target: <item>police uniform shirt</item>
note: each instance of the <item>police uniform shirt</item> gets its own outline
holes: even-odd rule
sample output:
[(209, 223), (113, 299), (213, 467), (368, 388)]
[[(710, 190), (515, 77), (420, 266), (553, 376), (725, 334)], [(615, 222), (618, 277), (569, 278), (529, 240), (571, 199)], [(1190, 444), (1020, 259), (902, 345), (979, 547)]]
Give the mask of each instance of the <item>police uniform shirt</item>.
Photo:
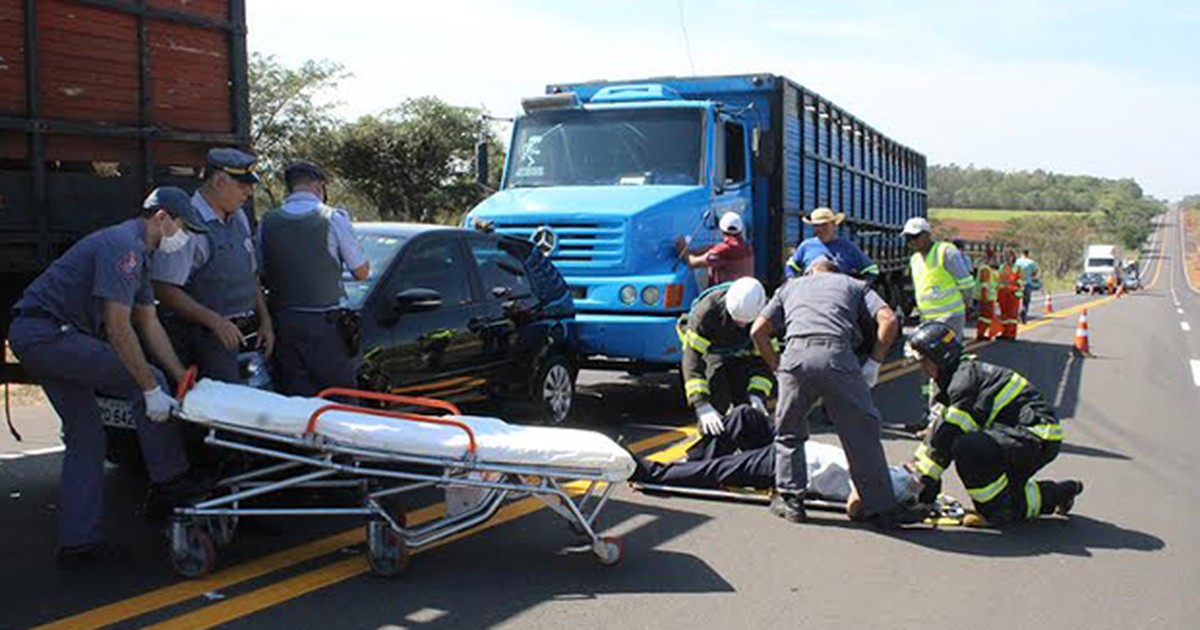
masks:
[[(361, 243), (355, 237), (349, 213), (343, 209), (331, 207), (327, 245), (327, 250), (330, 256), (344, 264), (350, 270), (357, 269), (367, 262)], [(290, 193), (284, 200), (282, 211), (288, 215), (299, 216), (315, 211), (324, 204), (315, 194), (305, 191)], [(256, 242), (260, 256), (262, 251), (262, 227), (260, 223), (256, 238)]]
[(14, 308), (19, 310), (36, 309), (44, 312), (86, 334), (102, 337), (104, 302), (110, 300), (129, 306), (153, 304), (153, 294), (147, 270), (148, 249), (145, 238), (145, 223), (137, 218), (92, 233), (78, 242), (32, 282)]
[[(211, 254), (209, 239), (202, 234), (192, 236), (183, 248), (169, 254), (159, 252), (151, 261), (150, 279), (156, 282), (161, 282), (181, 287), (185, 286), (194, 271), (203, 267), (209, 261)], [(197, 210), (203, 222), (220, 221), (219, 215), (208, 203), (198, 190), (192, 197), (192, 204)], [(247, 234), (252, 233), (245, 212), (240, 208), (224, 221), (239, 221)], [(242, 245), (253, 255), (255, 251), (254, 242), (248, 237)], [(257, 274), (257, 257), (254, 255), (253, 267)]]
[(784, 268), (788, 278), (800, 276), (814, 260), (823, 256), (834, 262), (840, 273), (870, 275), (879, 273), (879, 267), (851, 241), (840, 236), (825, 244), (816, 236), (803, 240), (795, 251), (791, 262)]
[(790, 280), (781, 287), (767, 304), (761, 315), (771, 323), (775, 331), (784, 330), (786, 339), (817, 336), (843, 339), (853, 349), (862, 343), (862, 323), (866, 317), (874, 318), (887, 304), (878, 294), (867, 288), (866, 282), (838, 273), (822, 272), (807, 275)]

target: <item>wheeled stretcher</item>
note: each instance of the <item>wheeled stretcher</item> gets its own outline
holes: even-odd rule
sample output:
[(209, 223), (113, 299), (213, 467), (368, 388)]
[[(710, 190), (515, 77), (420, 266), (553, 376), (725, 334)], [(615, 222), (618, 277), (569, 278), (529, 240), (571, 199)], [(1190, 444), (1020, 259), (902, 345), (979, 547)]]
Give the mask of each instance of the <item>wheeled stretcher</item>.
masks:
[[(314, 398), (287, 397), (264, 391), (205, 379), (193, 385), (189, 380), (180, 386), (180, 419), (206, 426), (208, 445), (254, 456), (261, 466), (222, 480), (214, 497), (176, 510), (170, 528), (170, 558), (175, 571), (186, 577), (204, 576), (215, 564), (215, 546), (231, 544), (239, 516), (366, 516), (366, 554), (371, 570), (390, 577), (404, 572), (410, 552), (482, 524), (496, 514), (506, 500), (531, 495), (542, 500), (588, 543), (601, 565), (618, 564), (624, 551), (620, 539), (600, 537), (596, 520), (606, 504), (614, 483), (627, 480), (636, 466), (628, 452), (601, 433), (575, 429), (512, 425), (495, 418), (466, 416), (446, 401), (340, 389), (326, 390)], [(387, 502), (401, 494), (434, 487), (446, 492), (445, 514), (428, 522), (408, 526), (404, 515), (387, 508)], [(261, 498), (286, 499), (284, 492), (304, 488), (347, 488), (359, 490), (356, 503), (325, 506), (259, 504)], [(360, 406), (366, 400), (423, 409), (418, 413)], [(360, 404), (333, 401), (334, 397)]]

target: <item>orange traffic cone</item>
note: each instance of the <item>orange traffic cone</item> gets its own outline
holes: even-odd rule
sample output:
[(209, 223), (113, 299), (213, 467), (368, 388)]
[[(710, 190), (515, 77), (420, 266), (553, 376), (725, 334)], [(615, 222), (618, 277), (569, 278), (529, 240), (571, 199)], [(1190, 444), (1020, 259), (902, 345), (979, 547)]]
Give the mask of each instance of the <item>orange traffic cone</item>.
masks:
[(1087, 310), (1085, 309), (1081, 312), (1075, 336), (1074, 345), (1075, 350), (1084, 355), (1090, 355), (1090, 338), (1087, 320)]
[(1053, 313), (1053, 306), (1051, 294), (1047, 293), (1045, 297), (1044, 313), (1048, 315)]

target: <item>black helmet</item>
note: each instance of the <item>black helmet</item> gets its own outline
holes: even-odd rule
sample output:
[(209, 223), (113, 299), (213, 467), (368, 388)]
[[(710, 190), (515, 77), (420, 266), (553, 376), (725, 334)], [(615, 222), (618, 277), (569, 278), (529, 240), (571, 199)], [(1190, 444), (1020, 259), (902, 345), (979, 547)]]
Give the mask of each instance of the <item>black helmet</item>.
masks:
[(947, 376), (956, 369), (964, 351), (964, 347), (959, 336), (952, 328), (941, 322), (931, 321), (922, 324), (910, 335), (905, 347), (906, 356), (916, 359), (924, 358), (932, 360), (939, 367), (939, 379)]

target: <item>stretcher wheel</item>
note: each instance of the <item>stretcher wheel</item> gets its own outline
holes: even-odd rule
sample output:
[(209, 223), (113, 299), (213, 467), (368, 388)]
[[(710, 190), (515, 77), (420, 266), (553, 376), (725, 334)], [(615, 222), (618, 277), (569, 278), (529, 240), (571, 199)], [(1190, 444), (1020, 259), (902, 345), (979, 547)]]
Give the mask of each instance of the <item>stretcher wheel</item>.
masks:
[(367, 524), (367, 557), (370, 568), (376, 575), (387, 578), (393, 578), (402, 575), (406, 570), (409, 562), (410, 552), (401, 534), (394, 529), (385, 520), (373, 520)]
[(182, 541), (176, 541), (173, 535), (170, 557), (172, 568), (177, 574), (190, 579), (201, 577), (211, 572), (215, 564), (215, 550), (212, 540), (202, 527), (181, 525), (175, 526), (183, 528)]
[(593, 548), (597, 561), (602, 565), (608, 567), (616, 566), (623, 559), (624, 551), (623, 541), (619, 538), (613, 537), (601, 537), (595, 544)]

